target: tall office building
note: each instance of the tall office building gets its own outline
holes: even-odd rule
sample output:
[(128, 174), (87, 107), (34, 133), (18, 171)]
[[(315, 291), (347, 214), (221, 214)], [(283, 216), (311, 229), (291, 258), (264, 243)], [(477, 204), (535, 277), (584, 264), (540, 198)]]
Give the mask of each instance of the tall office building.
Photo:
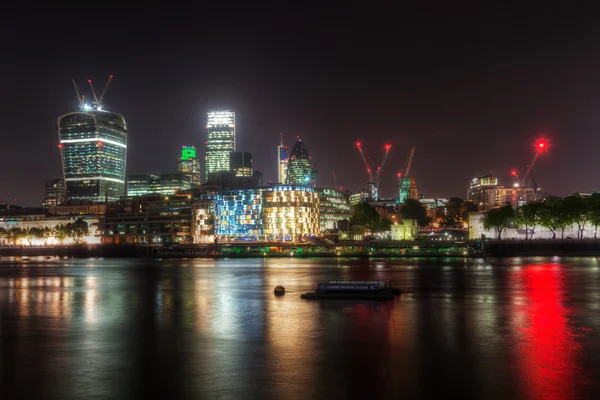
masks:
[(46, 182), (45, 187), (45, 196), (43, 201), (42, 206), (47, 207), (60, 205), (65, 199), (66, 195), (64, 181), (62, 178), (56, 178)]
[(301, 139), (298, 138), (292, 150), (287, 167), (286, 180), (286, 184), (291, 185), (308, 185), (313, 179), (314, 170), (313, 169), (308, 151)]
[(60, 116), (58, 120), (58, 132), (64, 178), (68, 199), (88, 200), (99, 202), (116, 200), (124, 195), (127, 151), (127, 125), (123, 117), (119, 114), (102, 110), (101, 104), (93, 107), (82, 105), (82, 111), (73, 112)]
[(289, 158), (289, 151), (288, 147), (283, 145), (282, 140), (282, 134), (280, 144), (277, 148), (278, 172), (278, 184), (285, 184), (286, 180), (288, 166)]
[(187, 174), (192, 185), (199, 185), (202, 183), (201, 178), (201, 165), (200, 161), (197, 157), (196, 152), (196, 148), (193, 146), (183, 146), (181, 152), (181, 157), (179, 158), (178, 169), (179, 172)]
[(230, 153), (235, 151), (235, 113), (228, 111), (215, 111), (207, 113), (207, 130), (205, 154), (205, 181), (208, 181), (209, 175), (215, 173), (222, 171), (228, 171), (230, 167)]
[(252, 154), (247, 152), (231, 152), (230, 155), (230, 170), (235, 176), (240, 177), (249, 177), (253, 176)]

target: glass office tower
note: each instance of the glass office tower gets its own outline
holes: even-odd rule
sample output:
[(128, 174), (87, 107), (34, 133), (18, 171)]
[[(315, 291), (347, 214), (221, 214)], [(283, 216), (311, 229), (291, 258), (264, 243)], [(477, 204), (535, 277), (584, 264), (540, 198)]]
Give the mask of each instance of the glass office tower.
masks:
[(58, 132), (64, 179), (66, 186), (67, 199), (88, 200), (96, 202), (113, 201), (124, 195), (125, 185), (127, 147), (127, 126), (123, 117), (119, 114), (98, 109), (93, 109), (85, 111), (74, 112), (63, 115), (58, 119)]
[(196, 148), (193, 146), (183, 146), (181, 152), (181, 156), (179, 159), (178, 168), (179, 172), (186, 173), (189, 177), (190, 183), (193, 185), (199, 185), (203, 182), (201, 180), (200, 161), (196, 155)]
[(287, 165), (286, 180), (286, 184), (291, 185), (308, 185), (313, 179), (314, 172), (308, 151), (306, 147), (300, 138), (298, 138), (293, 148)]
[(208, 113), (205, 157), (205, 181), (207, 181), (210, 174), (222, 171), (229, 171), (230, 165), (230, 153), (235, 151), (235, 113), (228, 111), (214, 111)]

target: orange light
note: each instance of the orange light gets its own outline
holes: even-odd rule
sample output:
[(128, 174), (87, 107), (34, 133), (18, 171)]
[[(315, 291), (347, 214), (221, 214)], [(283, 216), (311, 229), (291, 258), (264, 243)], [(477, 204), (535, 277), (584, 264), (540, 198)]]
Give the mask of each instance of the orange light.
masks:
[(59, 144), (58, 147), (61, 148), (64, 146), (61, 144)]

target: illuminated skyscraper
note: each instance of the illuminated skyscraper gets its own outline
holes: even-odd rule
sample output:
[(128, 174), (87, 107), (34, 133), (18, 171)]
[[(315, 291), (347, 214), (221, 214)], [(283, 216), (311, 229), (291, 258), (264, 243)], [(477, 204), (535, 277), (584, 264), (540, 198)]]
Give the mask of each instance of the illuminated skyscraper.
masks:
[(230, 155), (230, 170), (235, 176), (240, 177), (249, 177), (253, 176), (252, 154), (247, 152), (231, 152)]
[(297, 140), (292, 150), (287, 167), (286, 180), (286, 184), (291, 185), (308, 185), (313, 179), (313, 174), (314, 172), (308, 152), (304, 144), (299, 137)]
[(58, 135), (67, 199), (86, 200), (99, 202), (116, 200), (124, 195), (127, 151), (127, 125), (123, 117), (116, 113), (103, 110), (103, 97), (112, 79), (111, 75), (102, 93), (97, 93), (89, 80), (94, 100), (91, 106), (85, 103), (76, 86), (75, 87), (80, 107), (80, 111), (68, 113), (59, 117), (58, 122)]
[(99, 202), (116, 200), (124, 195), (126, 166), (127, 144), (127, 124), (121, 115), (99, 109), (91, 109), (86, 111), (74, 112), (63, 115), (58, 119), (59, 146), (61, 150), (62, 165), (68, 199), (84, 199)]
[(179, 166), (178, 168), (179, 172), (187, 174), (192, 185), (201, 185), (201, 165), (199, 160), (196, 155), (196, 148), (193, 146), (183, 146), (179, 160)]
[(289, 151), (288, 147), (283, 145), (282, 138), (280, 144), (277, 148), (278, 172), (278, 184), (285, 184), (286, 180), (289, 158)]
[(205, 180), (207, 182), (210, 174), (222, 171), (228, 171), (230, 167), (230, 153), (235, 151), (235, 113), (228, 111), (216, 111), (208, 113), (207, 124), (207, 131), (205, 155)]

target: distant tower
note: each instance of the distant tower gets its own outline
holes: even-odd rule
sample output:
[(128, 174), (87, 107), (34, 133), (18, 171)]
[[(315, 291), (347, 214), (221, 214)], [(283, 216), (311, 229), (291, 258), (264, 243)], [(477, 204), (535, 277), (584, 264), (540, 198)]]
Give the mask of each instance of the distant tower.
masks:
[(313, 174), (314, 172), (308, 151), (301, 139), (297, 138), (291, 153), (288, 164), (286, 178), (286, 184), (299, 185), (308, 185), (313, 179)]
[(201, 178), (201, 165), (200, 161), (197, 157), (196, 152), (196, 148), (193, 146), (183, 146), (181, 152), (181, 156), (178, 163), (178, 171), (186, 174), (189, 176), (189, 180), (192, 185), (199, 185), (202, 183)]
[(206, 138), (205, 159), (205, 181), (207, 181), (210, 174), (222, 171), (228, 171), (230, 166), (230, 153), (235, 151), (235, 113), (228, 111), (214, 111), (207, 114)]
[(242, 177), (249, 177), (253, 176), (252, 154), (247, 152), (231, 152), (230, 155), (230, 171), (232, 171), (235, 176)]
[(286, 179), (288, 167), (289, 157), (289, 151), (288, 147), (283, 145), (282, 140), (282, 133), (281, 135), (280, 144), (277, 148), (278, 172), (278, 183), (282, 184), (286, 184)]
[(127, 125), (123, 117), (116, 113), (103, 110), (103, 97), (112, 79), (111, 75), (108, 81), (99, 97), (90, 80), (88, 81), (94, 100), (91, 105), (86, 102), (73, 81), (80, 106), (80, 111), (68, 113), (58, 118), (58, 135), (67, 199), (88, 200), (98, 202), (110, 201), (115, 200), (124, 195), (125, 185), (127, 147)]

